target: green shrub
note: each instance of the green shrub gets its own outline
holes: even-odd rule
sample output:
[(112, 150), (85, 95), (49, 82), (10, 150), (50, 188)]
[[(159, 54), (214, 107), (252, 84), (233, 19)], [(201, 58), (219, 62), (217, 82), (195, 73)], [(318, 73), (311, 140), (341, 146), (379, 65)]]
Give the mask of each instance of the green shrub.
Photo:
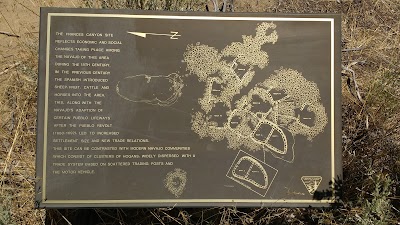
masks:
[(12, 225), (11, 207), (11, 203), (9, 197), (2, 197), (4, 196), (0, 197), (0, 225)]
[(369, 224), (380, 225), (391, 224), (393, 215), (392, 216), (391, 208), (392, 206), (389, 197), (391, 193), (390, 189), (393, 182), (387, 175), (378, 174), (380, 175), (375, 176), (374, 181), (375, 185), (375, 189), (372, 194), (371, 192), (372, 198), (371, 200), (365, 200), (362, 204), (362, 213), (359, 218), (359, 224), (364, 225), (371, 225)]

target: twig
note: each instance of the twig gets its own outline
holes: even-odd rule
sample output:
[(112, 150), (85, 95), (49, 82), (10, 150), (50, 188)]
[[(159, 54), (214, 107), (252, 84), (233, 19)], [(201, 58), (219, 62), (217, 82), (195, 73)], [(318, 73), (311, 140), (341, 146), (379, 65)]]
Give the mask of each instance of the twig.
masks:
[(174, 220), (175, 222), (181, 225), (183, 224), (181, 223), (176, 219), (168, 214), (162, 211), (161, 212), (170, 219)]
[(21, 64), (21, 62), (17, 62), (11, 65), (3, 71), (1, 73), (0, 71), (0, 76), (7, 73), (9, 70), (14, 68)]
[(4, 31), (0, 31), (0, 34), (2, 34), (12, 37), (18, 37), (19, 39), (20, 36), (16, 34), (11, 33)]
[(17, 3), (32, 13), (39, 17), (39, 14), (38, 14), (24, 5), (17, 1), (16, 0)]
[(346, 49), (342, 49), (342, 52), (357, 51), (364, 49), (364, 47), (360, 47), (356, 48), (352, 48)]
[(5, 21), (11, 30), (13, 34), (14, 33), (15, 35), (15, 32), (9, 23), (6, 17), (0, 12), (1, 16), (5, 19)]
[(61, 214), (63, 213), (59, 212), (56, 208), (56, 210), (67, 223), (68, 225), (72, 225), (72, 223), (63, 215)]
[[(24, 114), (24, 109), (22, 109), (21, 115), (19, 119), (15, 134), (13, 140), (12, 144), (9, 150), (6, 158), (4, 162), (5, 162), (4, 171), (3, 169), (2, 175), (2, 179), (5, 176), (8, 168), (8, 164), (11, 158), (12, 153), (15, 145), (16, 145), (17, 140), (19, 136), (19, 129), (22, 123), (22, 118)], [(0, 187), (3, 187), (4, 182), (1, 182)], [(26, 104), (26, 100), (24, 103), (24, 108)]]
[(156, 215), (153, 211), (149, 210), (152, 215), (162, 224), (165, 225), (165, 224), (161, 219), (160, 217)]
[[(97, 211), (97, 209), (94, 209), (94, 210), (98, 217), (99, 218), (102, 220), (103, 224), (105, 224), (105, 222), (101, 216)], [(72, 225), (72, 224), (71, 223), (71, 225)]]
[(214, 12), (218, 12), (219, 11), (218, 4), (218, 0), (211, 0), (214, 6)]
[(222, 12), (226, 12), (227, 4), (227, 0), (223, 0), (223, 5)]
[(350, 63), (355, 62), (357, 62), (357, 64), (363, 65), (367, 63), (367, 61), (365, 60), (360, 60), (362, 61), (356, 60), (345, 60), (341, 62), (345, 63), (349, 63), (350, 61)]
[(345, 71), (349, 71), (352, 75), (354, 86), (357, 96), (357, 98), (358, 98), (360, 102), (364, 104), (364, 102), (360, 94), (359, 89), (358, 83), (357, 83), (354, 70), (353, 71), (350, 67), (356, 64), (357, 64), (357, 62), (354, 62), (350, 63), (350, 64), (346, 66), (342, 65), (342, 72)]
[[(8, 26), (12, 32), (13, 34), (17, 34), (16, 33), (10, 24), (7, 19), (1, 11), (0, 10), (0, 14), (4, 19)], [(20, 40), (22, 39), (17, 39), (20, 44), (26, 46), (24, 47), (28, 47), (27, 44), (22, 41)]]
[(9, 135), (6, 131), (5, 129), (4, 131), (4, 129), (0, 127), (0, 137), (5, 138), (10, 138), (11, 140), (12, 136)]

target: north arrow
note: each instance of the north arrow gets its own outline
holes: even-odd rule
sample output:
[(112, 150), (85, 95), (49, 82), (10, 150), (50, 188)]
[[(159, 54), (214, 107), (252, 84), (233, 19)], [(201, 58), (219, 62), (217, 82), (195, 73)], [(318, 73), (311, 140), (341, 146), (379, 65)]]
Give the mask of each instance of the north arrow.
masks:
[(144, 38), (148, 37), (146, 36), (148, 35), (165, 36), (169, 36), (171, 40), (172, 39), (178, 39), (177, 37), (181, 36), (182, 35), (178, 35), (178, 32), (172, 31), (171, 30), (170, 34), (166, 34), (152, 33), (135, 32), (129, 32), (127, 33), (131, 34)]

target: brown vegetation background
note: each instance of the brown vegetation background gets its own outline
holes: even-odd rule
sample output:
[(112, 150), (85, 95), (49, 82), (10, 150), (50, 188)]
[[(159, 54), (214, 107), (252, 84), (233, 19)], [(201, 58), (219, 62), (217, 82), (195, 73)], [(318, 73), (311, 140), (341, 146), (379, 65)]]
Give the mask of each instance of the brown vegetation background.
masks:
[[(137, 224), (400, 224), (400, 46), (400, 0), (224, 0), (15, 0), (0, 0), (0, 224)], [(342, 113), (343, 129), (342, 133), (343, 169), (343, 181), (339, 184), (342, 198), (338, 204), (326, 209), (296, 208), (255, 208), (251, 209), (215, 208), (179, 209), (175, 208), (137, 209), (35, 210), (34, 205), (37, 81), (39, 8), (48, 6), (67, 7), (116, 8), (125, 8), (150, 10), (199, 11), (219, 11), (289, 13), (340, 13), (342, 17)]]

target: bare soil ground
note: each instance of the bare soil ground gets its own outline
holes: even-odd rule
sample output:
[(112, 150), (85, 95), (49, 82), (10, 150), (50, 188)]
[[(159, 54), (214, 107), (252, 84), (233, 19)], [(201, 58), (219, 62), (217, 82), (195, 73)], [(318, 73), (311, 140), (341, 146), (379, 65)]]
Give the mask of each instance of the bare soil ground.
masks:
[(210, 10), (214, 10), (213, 0), (48, 0), (0, 0), (0, 224), (204, 224), (380, 224), (400, 224), (400, 50), (400, 0), (234, 0), (234, 12), (311, 13), (342, 13), (342, 70), (343, 168), (343, 181), (340, 185), (342, 200), (330, 209), (304, 209), (272, 208), (243, 209), (227, 208), (189, 209), (138, 209), (34, 210), (36, 108), (39, 6), (123, 8), (161, 10), (189, 10), (206, 11), (206, 4)]

